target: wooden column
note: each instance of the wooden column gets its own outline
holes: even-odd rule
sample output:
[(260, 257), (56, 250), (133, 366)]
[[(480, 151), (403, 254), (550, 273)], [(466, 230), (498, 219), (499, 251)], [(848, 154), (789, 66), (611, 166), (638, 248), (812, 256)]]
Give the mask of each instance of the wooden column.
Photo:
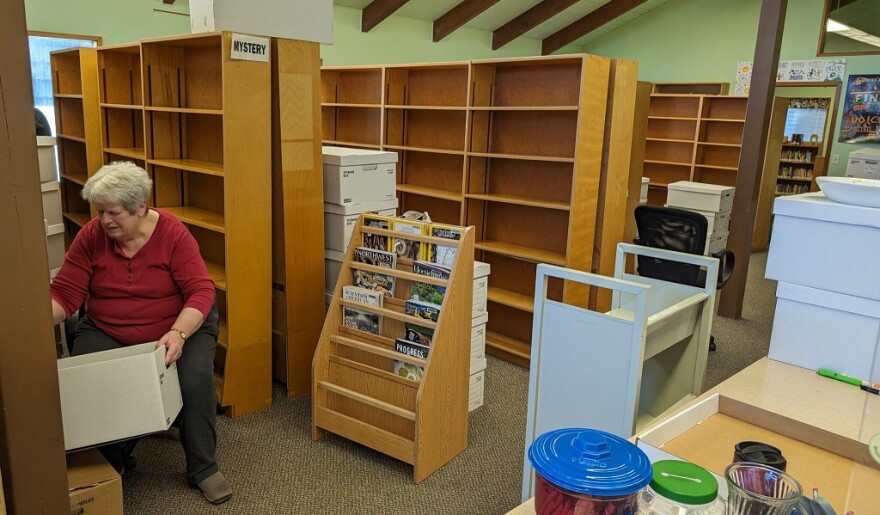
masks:
[(0, 136), (0, 233), (3, 237), (0, 253), (0, 323), (4, 334), (0, 343), (0, 464), (4, 494), (8, 511), (14, 514), (69, 513), (69, 504), (54, 339), (50, 304), (48, 269), (36, 146), (29, 57), (23, 0), (3, 1), (0, 7), (0, 33), (4, 34), (5, 48), (0, 54)]
[(761, 176), (774, 91), (778, 61), (785, 19), (787, 0), (763, 0), (759, 20), (752, 77), (740, 159), (737, 174), (736, 189), (727, 247), (735, 253), (736, 265), (732, 276), (722, 293), (718, 311), (719, 315), (730, 318), (741, 318), (745, 288), (748, 271)]

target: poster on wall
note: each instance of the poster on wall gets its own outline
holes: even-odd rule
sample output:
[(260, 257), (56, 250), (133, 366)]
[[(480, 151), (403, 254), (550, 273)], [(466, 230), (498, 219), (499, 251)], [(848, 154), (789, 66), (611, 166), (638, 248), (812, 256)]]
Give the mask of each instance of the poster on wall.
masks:
[(847, 143), (880, 143), (880, 75), (851, 75), (848, 80), (841, 123), (839, 141)]
[[(778, 61), (776, 82), (807, 82), (842, 81), (845, 71), (846, 59), (819, 59)], [(734, 89), (734, 95), (748, 95), (752, 72), (752, 62), (739, 62), (737, 66), (736, 81)]]

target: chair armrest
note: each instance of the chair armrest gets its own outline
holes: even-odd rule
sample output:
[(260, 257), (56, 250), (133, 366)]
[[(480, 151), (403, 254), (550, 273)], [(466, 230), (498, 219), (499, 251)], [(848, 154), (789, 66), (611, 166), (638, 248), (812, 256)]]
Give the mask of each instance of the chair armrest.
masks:
[(735, 256), (733, 252), (727, 249), (725, 249), (714, 253), (711, 255), (719, 260), (719, 272), (717, 289), (721, 289), (725, 286), (732, 274), (735, 264)]

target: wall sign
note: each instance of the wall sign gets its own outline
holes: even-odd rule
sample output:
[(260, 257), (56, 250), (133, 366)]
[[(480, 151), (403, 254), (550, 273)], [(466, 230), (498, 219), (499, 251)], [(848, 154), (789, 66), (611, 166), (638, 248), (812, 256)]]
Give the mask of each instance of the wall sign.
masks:
[(232, 34), (231, 43), (232, 47), (230, 57), (233, 60), (245, 60), (252, 61), (269, 62), (270, 41), (269, 38), (257, 37), (239, 34)]
[(852, 75), (848, 78), (848, 82), (841, 123), (839, 141), (849, 143), (880, 143), (880, 75)]
[[(798, 60), (778, 61), (776, 82), (807, 82), (830, 81), (842, 81), (845, 71), (846, 59), (813, 59), (811, 60)], [(748, 95), (752, 72), (753, 62), (738, 62), (734, 95)]]

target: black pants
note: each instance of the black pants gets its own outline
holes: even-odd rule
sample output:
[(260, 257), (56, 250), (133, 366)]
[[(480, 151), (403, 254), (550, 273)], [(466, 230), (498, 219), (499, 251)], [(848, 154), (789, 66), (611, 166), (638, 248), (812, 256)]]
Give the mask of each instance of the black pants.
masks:
[[(188, 481), (194, 486), (219, 470), (215, 460), (216, 438), (215, 422), (217, 401), (213, 377), (213, 363), (219, 328), (219, 317), (216, 305), (198, 331), (189, 337), (184, 344), (182, 355), (177, 362), (178, 373), (183, 401), (183, 406), (175, 422), (180, 431), (180, 438), (185, 455)], [(80, 355), (119, 348), (123, 346), (95, 326), (85, 315), (75, 327), (72, 355)], [(130, 443), (102, 449), (113, 466), (121, 470), (125, 451), (130, 452), (134, 445)]]

